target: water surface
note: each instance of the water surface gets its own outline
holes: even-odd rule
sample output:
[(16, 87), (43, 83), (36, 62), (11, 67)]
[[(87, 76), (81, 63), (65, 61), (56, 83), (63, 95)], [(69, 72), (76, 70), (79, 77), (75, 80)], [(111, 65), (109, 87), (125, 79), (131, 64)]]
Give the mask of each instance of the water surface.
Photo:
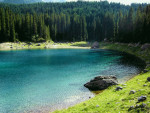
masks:
[(10, 113), (33, 112), (42, 112), (46, 113), (46, 112), (67, 107), (88, 99), (90, 95), (91, 96), (95, 95), (83, 86), (84, 84), (96, 76), (101, 75), (116, 75), (120, 81), (127, 80), (132, 76), (138, 73), (143, 67), (142, 62), (134, 57), (126, 54), (120, 53), (114, 51), (100, 50), (78, 49), (53, 49), (51, 50), (30, 50), (8, 51), (1, 51), (0, 54), (0, 113)]

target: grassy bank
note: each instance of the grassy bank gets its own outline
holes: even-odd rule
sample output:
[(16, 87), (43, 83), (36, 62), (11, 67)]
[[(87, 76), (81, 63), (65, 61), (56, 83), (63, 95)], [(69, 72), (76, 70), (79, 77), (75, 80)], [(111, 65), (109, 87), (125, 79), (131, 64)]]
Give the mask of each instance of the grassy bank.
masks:
[[(87, 101), (81, 103), (70, 108), (59, 111), (55, 111), (55, 113), (82, 113), (80, 112), (89, 113), (123, 113), (130, 112), (134, 113), (139, 112), (147, 113), (150, 112), (150, 82), (147, 82), (147, 77), (150, 77), (150, 72), (146, 72), (148, 73), (142, 73), (136, 76), (124, 84), (119, 84), (119, 85), (110, 87), (99, 94), (95, 97)], [(141, 51), (140, 46), (136, 46), (124, 44), (120, 44), (116, 43), (117, 44), (107, 43), (100, 43), (100, 48), (103, 49), (108, 49), (121, 51), (129, 53), (139, 57), (147, 63), (147, 70), (149, 70), (150, 52), (149, 50), (147, 50)], [(142, 95), (147, 97), (147, 99), (145, 101), (141, 102), (138, 103), (138, 97), (142, 96)], [(115, 87), (119, 86), (123, 87), (123, 89), (119, 91), (115, 91)], [(135, 94), (129, 94), (131, 90), (135, 90), (136, 91)], [(132, 109), (129, 108), (131, 107)]]
[(142, 51), (141, 48), (142, 45), (136, 46), (136, 44), (127, 44), (113, 43), (100, 43), (100, 49), (108, 49), (120, 51), (128, 53), (136, 56), (140, 58), (144, 61), (146, 62), (147, 67), (146, 67), (149, 71), (150, 69), (150, 50), (148, 49)]
[(59, 48), (80, 48), (84, 49), (89, 48), (89, 46), (87, 42), (80, 42), (64, 43), (52, 43), (54, 42), (49, 43), (45, 42), (46, 43), (31, 43), (27, 42), (29, 43), (22, 42), (16, 43), (7, 42), (5, 43), (0, 43), (0, 50), (15, 50), (30, 49), (44, 49)]

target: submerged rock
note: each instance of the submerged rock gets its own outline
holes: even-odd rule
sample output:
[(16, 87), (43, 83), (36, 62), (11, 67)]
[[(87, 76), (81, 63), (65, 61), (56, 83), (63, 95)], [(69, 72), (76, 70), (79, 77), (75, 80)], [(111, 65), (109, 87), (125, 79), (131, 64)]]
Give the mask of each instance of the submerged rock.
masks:
[(94, 42), (91, 47), (91, 49), (98, 49), (99, 47), (99, 43), (98, 42)]
[(94, 91), (103, 90), (109, 87), (110, 86), (119, 84), (117, 82), (117, 78), (114, 76), (99, 76), (97, 77), (96, 77), (92, 80), (89, 82), (83, 85), (90, 90)]

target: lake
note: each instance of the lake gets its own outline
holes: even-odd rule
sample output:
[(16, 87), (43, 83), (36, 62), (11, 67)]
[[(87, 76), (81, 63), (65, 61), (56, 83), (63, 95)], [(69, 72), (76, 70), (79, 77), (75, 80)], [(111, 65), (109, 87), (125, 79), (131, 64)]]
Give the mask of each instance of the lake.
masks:
[(120, 82), (122, 82), (129, 79), (141, 71), (145, 67), (142, 61), (135, 57), (127, 54), (114, 51), (104, 50), (77, 49), (51, 49), (49, 50), (29, 50), (7, 51), (0, 51), (0, 113), (7, 113), (36, 112), (41, 112), (45, 113), (49, 111), (53, 111), (57, 109), (65, 108), (88, 99), (90, 95), (92, 97), (95, 95), (82, 85), (99, 75), (116, 75)]

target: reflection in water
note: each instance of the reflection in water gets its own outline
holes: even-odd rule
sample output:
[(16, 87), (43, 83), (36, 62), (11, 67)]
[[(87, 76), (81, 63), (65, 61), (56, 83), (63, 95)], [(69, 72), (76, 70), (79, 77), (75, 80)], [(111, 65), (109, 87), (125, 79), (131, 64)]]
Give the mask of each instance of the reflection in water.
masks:
[(51, 50), (33, 50), (11, 51), (6, 51), (0, 52), (0, 113), (9, 113), (13, 112), (17, 113), (24, 112), (44, 112), (44, 113), (58, 109), (65, 108), (67, 107), (88, 99), (94, 96), (94, 93), (91, 92), (86, 88), (82, 85), (88, 81), (99, 75), (116, 75), (119, 79), (119, 81), (122, 81), (131, 77), (131, 76), (136, 74), (143, 69), (144, 65), (142, 61), (132, 56), (123, 53), (119, 53), (114, 51), (101, 50), (77, 49), (53, 49)]

